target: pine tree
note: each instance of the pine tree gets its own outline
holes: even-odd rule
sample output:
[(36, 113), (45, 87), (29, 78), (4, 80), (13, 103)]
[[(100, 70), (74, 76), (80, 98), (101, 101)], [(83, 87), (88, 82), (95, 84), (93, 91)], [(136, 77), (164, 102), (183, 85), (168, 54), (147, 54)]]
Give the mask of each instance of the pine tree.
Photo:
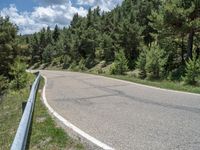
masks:
[(195, 54), (192, 59), (189, 59), (186, 63), (186, 73), (184, 77), (183, 78), (184, 82), (187, 84), (191, 84), (193, 85), (197, 83), (197, 79), (200, 75), (200, 58), (197, 58)]
[(120, 49), (118, 53), (115, 54), (115, 59), (110, 69), (110, 74), (124, 74), (127, 70), (128, 72), (128, 62), (122, 49)]
[(0, 74), (5, 76), (9, 76), (8, 71), (9, 73), (10, 67), (10, 66), (13, 62), (14, 54), (18, 52), (14, 51), (16, 50), (15, 45), (15, 41), (17, 34), (17, 27), (11, 23), (10, 24), (9, 18), (6, 18), (0, 17)]
[(44, 50), (47, 45), (46, 37), (46, 33), (45, 28), (43, 28), (40, 33), (39, 36), (39, 47), (38, 51), (40, 63), (41, 62), (43, 61), (43, 57), (42, 57)]
[(57, 24), (54, 29), (53, 36), (54, 41), (57, 42), (59, 40), (60, 32)]
[(150, 48), (151, 49), (147, 51), (146, 55), (146, 59), (145, 70), (147, 74), (147, 77), (150, 79), (157, 79), (163, 77), (165, 72), (165, 66), (167, 62), (167, 57), (168, 59), (167, 55), (164, 50), (159, 47), (159, 46), (155, 44)]
[(151, 19), (153, 22), (152, 26), (153, 26), (160, 34), (161, 32), (164, 37), (168, 35), (173, 35), (175, 34), (181, 36), (187, 36), (187, 58), (192, 58), (193, 44), (195, 33), (199, 31), (199, 26), (200, 20), (199, 22), (200, 14), (199, 4), (198, 0), (184, 1), (186, 0), (175, 0), (171, 1), (163, 1), (162, 7), (156, 12), (155, 10), (152, 14)]
[(11, 67), (11, 69), (9, 73), (12, 77), (13, 75), (13, 79), (11, 83), (12, 87), (12, 88), (16, 89), (20, 90), (18, 89), (24, 88), (27, 84), (28, 78), (27, 80), (28, 76), (26, 70), (26, 64), (21, 61), (19, 57), (17, 57), (14, 62), (14, 63)]
[(138, 59), (136, 63), (136, 67), (140, 70), (139, 77), (143, 79), (146, 78), (146, 71), (145, 67), (146, 63), (146, 55), (147, 53), (145, 48), (142, 52), (141, 51)]
[(32, 35), (34, 36), (32, 37), (30, 42), (31, 54), (31, 64), (33, 64), (40, 61), (39, 46), (39, 41), (38, 36), (36, 33)]
[(87, 27), (90, 27), (92, 24), (93, 19), (92, 21), (93, 18), (92, 17), (92, 12), (91, 8), (89, 8), (87, 16)]
[(46, 32), (46, 43), (51, 44), (53, 43), (52, 34), (52, 33), (49, 26), (48, 25)]

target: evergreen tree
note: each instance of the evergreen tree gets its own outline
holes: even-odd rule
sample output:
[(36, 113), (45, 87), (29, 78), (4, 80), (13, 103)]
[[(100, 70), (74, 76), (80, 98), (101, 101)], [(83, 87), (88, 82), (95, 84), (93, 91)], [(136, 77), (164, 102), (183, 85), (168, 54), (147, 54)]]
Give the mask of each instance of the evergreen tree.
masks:
[(15, 41), (17, 34), (17, 27), (10, 23), (9, 18), (6, 18), (0, 17), (0, 74), (5, 76), (9, 76), (8, 71), (9, 73), (10, 67), (10, 65), (13, 64), (14, 54), (18, 53), (14, 50), (16, 50), (14, 46), (15, 46)]
[(167, 56), (164, 50), (159, 47), (159, 46), (155, 44), (150, 48), (151, 49), (147, 51), (146, 55), (146, 59), (145, 70), (147, 74), (147, 77), (150, 79), (157, 79), (164, 76), (165, 70), (165, 66), (167, 62)]
[(110, 69), (110, 74), (124, 74), (127, 70), (128, 72), (128, 62), (122, 49), (117, 53), (116, 54), (115, 59)]
[(11, 83), (12, 87), (12, 88), (16, 89), (20, 90), (18, 89), (24, 88), (27, 84), (28, 78), (27, 80), (28, 76), (26, 70), (26, 64), (21, 61), (19, 57), (17, 57), (14, 62), (14, 63), (11, 67), (11, 68), (10, 72), (9, 72), (12, 77), (13, 75), (13, 79)]
[(146, 63), (146, 57), (147, 53), (146, 50), (147, 49), (143, 50), (140, 54), (138, 59), (136, 63), (136, 67), (140, 70), (139, 77), (143, 79), (146, 77), (146, 71), (145, 67)]
[(33, 34), (33, 36), (30, 42), (31, 54), (31, 64), (33, 64), (37, 62), (39, 62), (40, 58), (39, 51), (39, 41), (38, 36), (35, 32), (35, 34)]
[(51, 44), (53, 44), (52, 33), (49, 26), (48, 25), (46, 32), (46, 43)]
[(192, 59), (189, 59), (186, 63), (186, 73), (184, 77), (183, 78), (184, 82), (187, 84), (191, 84), (193, 85), (197, 83), (197, 79), (200, 75), (200, 59), (195, 56), (197, 55), (194, 55)]
[(53, 33), (53, 38), (55, 42), (57, 42), (59, 38), (60, 34), (60, 32), (58, 26), (59, 25), (56, 25)]

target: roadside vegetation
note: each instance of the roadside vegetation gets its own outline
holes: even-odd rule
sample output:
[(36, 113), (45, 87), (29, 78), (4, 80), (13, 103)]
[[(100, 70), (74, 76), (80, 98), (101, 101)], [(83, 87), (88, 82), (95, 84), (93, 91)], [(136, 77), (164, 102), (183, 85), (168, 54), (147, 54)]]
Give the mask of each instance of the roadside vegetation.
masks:
[[(43, 28), (40, 32), (32, 35), (22, 37), (29, 48), (29, 61), (31, 68), (58, 68), (79, 71), (97, 70), (98, 73), (103, 73), (103, 68), (108, 68), (108, 74), (115, 75), (125, 75), (130, 72), (137, 73), (132, 80), (136, 80), (148, 84), (152, 82), (152, 86), (156, 82), (162, 84), (166, 83), (177, 84), (180, 88), (178, 89), (190, 88), (186, 91), (193, 88), (199, 87), (200, 63), (200, 30), (199, 26), (200, 22), (200, 5), (199, 0), (193, 0), (189, 1), (183, 0), (164, 1), (160, 0), (154, 0), (150, 1), (144, 0), (139, 1), (129, 0), (124, 0), (121, 6), (118, 6), (110, 12), (101, 12), (100, 8), (90, 9), (86, 17), (82, 17), (77, 14), (74, 15), (69, 27), (61, 29), (57, 26), (52, 30)], [(165, 86), (160, 86), (169, 88), (172, 86)]]
[[(42, 150), (65, 150), (67, 149), (80, 150), (84, 149), (83, 145), (78, 141), (75, 140), (68, 136), (68, 134), (61, 128), (57, 126), (55, 122), (52, 118), (48, 113), (48, 111), (45, 107), (40, 99), (40, 93), (42, 89), (43, 85), (43, 79), (41, 84), (40, 82), (40, 88), (37, 97), (34, 111), (33, 120), (30, 136), (28, 144), (28, 149), (35, 150), (39, 149)], [(34, 76), (31, 74), (27, 74), (25, 71), (23, 74), (23, 77), (25, 73), (28, 76), (27, 81), (28, 81), (23, 88), (17, 89), (16, 88), (18, 84), (21, 87), (24, 83), (17, 84), (18, 81), (16, 81), (17, 78), (11, 82), (12, 84), (1, 99), (0, 104), (0, 122), (1, 126), (0, 131), (0, 149), (5, 150), (9, 149), (12, 143), (18, 127), (20, 120), (22, 116), (22, 102), (27, 101), (30, 91), (30, 86), (34, 79)]]
[[(17, 27), (11, 23), (10, 24), (9, 18), (4, 18), (0, 17), (0, 149), (5, 150), (10, 149), (12, 143), (18, 127), (20, 120), (22, 116), (22, 102), (27, 101), (30, 91), (30, 86), (34, 80), (34, 75), (26, 72), (28, 62), (28, 58), (27, 51), (28, 45), (24, 43), (20, 36), (17, 35)], [(28, 147), (34, 150), (40, 149), (47, 150), (64, 150), (68, 149), (79, 150), (84, 149), (83, 145), (79, 142), (69, 137), (67, 133), (61, 128), (57, 125), (50, 115), (40, 99), (40, 94), (38, 94), (34, 111), (32, 129), (30, 133), (30, 137)], [(40, 92), (43, 84), (41, 84), (39, 91)]]
[(29, 149), (38, 150), (38, 149), (43, 150), (72, 150), (83, 150), (84, 148), (80, 141), (75, 140), (70, 137), (69, 136), (64, 130), (56, 124), (55, 120), (53, 120), (52, 116), (50, 116), (47, 109), (44, 105), (41, 100), (40, 93), (42, 89), (44, 84), (44, 81), (43, 78), (40, 84), (39, 95), (38, 93), (37, 98), (34, 112), (33, 121), (30, 139), (29, 140)]
[[(89, 72), (132, 81), (164, 88), (200, 93), (200, 9), (200, 0), (170, 0), (166, 1), (160, 0), (124, 0), (121, 5), (109, 12), (102, 12), (98, 6), (94, 9), (89, 9), (86, 17), (82, 17), (77, 14), (75, 14), (69, 26), (67, 26), (61, 29), (56, 25), (54, 29), (50, 29), (50, 27), (44, 28), (39, 32), (31, 35), (18, 35), (18, 30), (17, 25), (12, 24), (7, 16), (6, 18), (0, 17), (0, 113), (1, 124), (0, 133), (0, 144), (3, 148), (7, 149), (14, 135), (21, 114), (20, 110), (21, 106), (21, 101), (27, 100), (28, 88), (31, 77), (24, 71), (27, 67), (44, 69), (43, 68), (59, 69)], [(55, 125), (48, 115), (43, 116), (41, 116), (47, 119), (35, 119), (41, 129), (45, 131), (44, 143), (38, 144), (43, 132), (38, 131), (38, 135), (34, 135), (30, 144), (31, 147), (37, 146), (46, 148), (45, 142), (49, 143), (53, 148), (61, 149), (69, 144), (76, 145), (72, 144), (70, 138), (60, 129), (54, 129), (55, 133), (43, 128), (39, 122), (44, 120), (44, 124), (49, 124), (53, 128)], [(43, 111), (43, 106), (37, 103), (37, 109), (36, 114)], [(54, 134), (58, 134), (58, 139), (53, 137)], [(66, 138), (66, 143), (61, 140)], [(34, 127), (33, 130), (37, 131)]]
[[(135, 80), (148, 84), (157, 82), (161, 84), (167, 83), (176, 84), (182, 87), (192, 87), (187, 90), (194, 88), (199, 87), (200, 83), (199, 79), (200, 73), (200, 30), (199, 26), (200, 22), (200, 5), (199, 0), (190, 0), (192, 1), (180, 0), (167, 1), (157, 0), (148, 1), (146, 0), (137, 1), (129, 0), (124, 0), (121, 5), (109, 12), (102, 12), (99, 7), (93, 9), (89, 9), (86, 17), (82, 17), (77, 14), (75, 14), (69, 26), (61, 29), (56, 25), (54, 29), (50, 29), (50, 27), (44, 28), (39, 32), (31, 35), (25, 35), (21, 36), (17, 35), (17, 27), (9, 22), (9, 18), (0, 18), (1, 23), (0, 28), (1, 33), (0, 40), (0, 80), (1, 84), (0, 88), (1, 94), (7, 87), (7, 82), (12, 82), (14, 74), (9, 72), (18, 65), (14, 66), (15, 61), (20, 61), (24, 62), (33, 69), (38, 68), (42, 69), (44, 68), (65, 69), (77, 71), (91, 71), (113, 75), (128, 75), (131, 79), (132, 75)], [(20, 80), (27, 78), (19, 76)], [(19, 88), (16, 82), (16, 88)]]

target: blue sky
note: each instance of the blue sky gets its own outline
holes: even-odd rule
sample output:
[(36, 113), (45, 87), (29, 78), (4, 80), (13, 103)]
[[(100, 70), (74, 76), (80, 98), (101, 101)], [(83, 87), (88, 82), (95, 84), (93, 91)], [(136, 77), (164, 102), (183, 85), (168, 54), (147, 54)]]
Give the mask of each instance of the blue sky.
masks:
[(0, 3), (0, 15), (4, 17), (9, 16), (10, 17), (10, 21), (18, 25), (19, 29), (19, 33), (24, 34), (30, 34), (36, 32), (37, 32), (42, 29), (41, 28), (49, 26), (53, 29), (56, 24), (60, 27), (68, 26), (74, 14), (77, 13), (81, 16), (86, 16), (89, 7), (94, 8), (98, 6), (100, 7), (102, 11), (109, 11), (113, 9), (116, 5), (120, 5), (121, 4), (123, 0), (1, 0)]
[(4, 9), (3, 8), (9, 7), (10, 4), (15, 4), (15, 5), (18, 9), (20, 11), (32, 11), (34, 7), (38, 6), (40, 4), (35, 0), (1, 0), (0, 3), (0, 9)]

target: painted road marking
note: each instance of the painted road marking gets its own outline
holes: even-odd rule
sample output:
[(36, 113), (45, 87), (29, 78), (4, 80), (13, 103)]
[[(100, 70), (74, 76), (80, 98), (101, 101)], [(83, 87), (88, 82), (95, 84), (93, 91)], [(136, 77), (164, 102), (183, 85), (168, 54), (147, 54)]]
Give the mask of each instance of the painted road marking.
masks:
[(45, 82), (42, 93), (42, 98), (44, 102), (44, 103), (50, 112), (58, 119), (66, 126), (74, 131), (80, 135), (96, 145), (101, 148), (105, 150), (113, 150), (115, 149), (105, 144), (93, 137), (83, 131), (68, 121), (60, 115), (48, 104), (45, 93), (47, 81), (47, 78), (44, 76), (43, 76), (45, 80)]

